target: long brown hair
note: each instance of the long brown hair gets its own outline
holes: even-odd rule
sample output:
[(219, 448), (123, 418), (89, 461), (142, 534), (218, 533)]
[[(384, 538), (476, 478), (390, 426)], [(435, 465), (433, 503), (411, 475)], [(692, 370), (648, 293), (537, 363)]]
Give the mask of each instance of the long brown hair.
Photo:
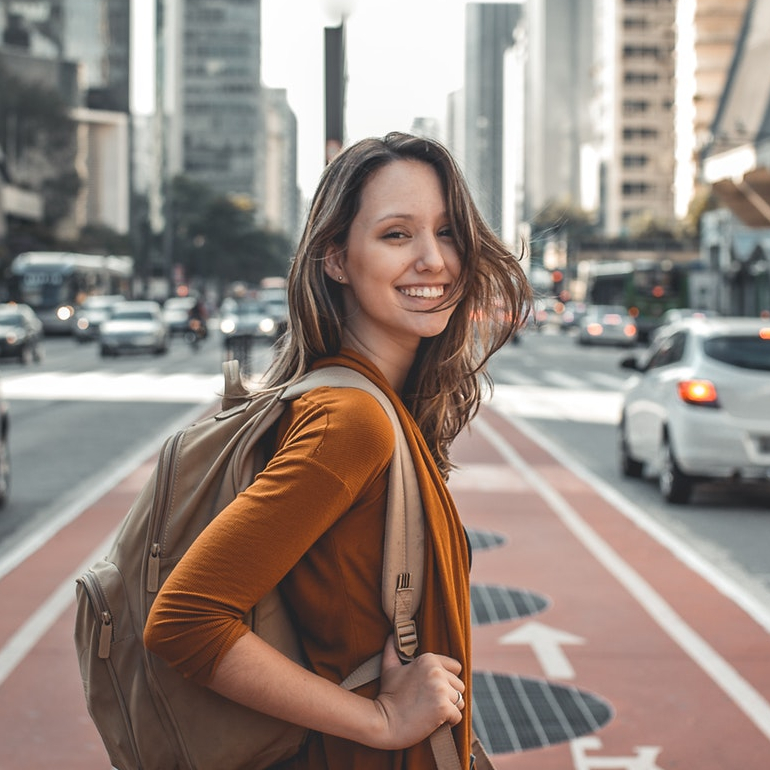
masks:
[(445, 330), (435, 337), (422, 340), (403, 392), (403, 399), (418, 424), (442, 473), (447, 475), (451, 467), (448, 454), (449, 445), (478, 410), (485, 383), (491, 391), (492, 383), (485, 369), (489, 359), (523, 323), (532, 301), (531, 289), (520, 262), (486, 224), (474, 204), (460, 170), (447, 149), (436, 141), (402, 133), (391, 133), (383, 138), (365, 138), (342, 151), (325, 169), (311, 203), (307, 222), (288, 276), (289, 324), (268, 374), (268, 385), (276, 386), (305, 374), (316, 359), (340, 352), (344, 317), (341, 288), (324, 272), (324, 257), (329, 246), (345, 249), (351, 224), (359, 209), (364, 184), (377, 169), (398, 160), (416, 160), (430, 165), (437, 172), (447, 204), (448, 215), (462, 266), (458, 285), (445, 302), (457, 305)]

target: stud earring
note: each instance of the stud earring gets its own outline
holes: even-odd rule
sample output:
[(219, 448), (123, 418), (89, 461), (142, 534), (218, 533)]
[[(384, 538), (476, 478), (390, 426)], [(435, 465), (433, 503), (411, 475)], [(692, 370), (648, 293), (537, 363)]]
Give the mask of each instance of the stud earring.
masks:
[(343, 275), (339, 275), (341, 276), (338, 276), (338, 280), (341, 281), (345, 280)]

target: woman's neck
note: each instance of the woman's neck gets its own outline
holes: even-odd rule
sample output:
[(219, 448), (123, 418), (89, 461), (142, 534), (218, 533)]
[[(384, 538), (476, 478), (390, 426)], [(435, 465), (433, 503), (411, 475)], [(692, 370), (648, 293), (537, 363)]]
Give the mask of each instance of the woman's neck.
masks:
[(407, 351), (396, 343), (383, 350), (375, 350), (361, 339), (345, 331), (342, 340), (343, 346), (355, 351), (369, 360), (376, 366), (396, 393), (401, 393), (414, 360), (416, 351)]

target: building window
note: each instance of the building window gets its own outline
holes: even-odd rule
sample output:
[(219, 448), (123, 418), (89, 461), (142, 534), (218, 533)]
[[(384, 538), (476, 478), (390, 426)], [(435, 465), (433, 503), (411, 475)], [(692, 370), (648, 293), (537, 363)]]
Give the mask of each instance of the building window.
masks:
[(627, 182), (622, 185), (622, 194), (626, 196), (641, 195), (646, 195), (654, 191), (654, 186), (645, 182)]
[(650, 107), (650, 102), (647, 100), (633, 100), (627, 99), (623, 101), (623, 111), (624, 115), (637, 115), (646, 113)]
[(628, 141), (642, 140), (644, 141), (656, 139), (659, 134), (658, 130), (646, 127), (636, 127), (632, 128), (623, 128), (623, 140)]
[(627, 85), (650, 85), (658, 82), (659, 78), (658, 73), (627, 72), (624, 75), (624, 83)]
[(623, 168), (644, 168), (649, 162), (649, 156), (642, 154), (624, 154), (622, 160)]

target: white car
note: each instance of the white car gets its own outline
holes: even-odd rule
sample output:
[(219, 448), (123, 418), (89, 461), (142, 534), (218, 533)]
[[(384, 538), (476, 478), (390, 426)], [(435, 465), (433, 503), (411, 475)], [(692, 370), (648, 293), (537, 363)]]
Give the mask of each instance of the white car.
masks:
[(620, 366), (637, 370), (638, 375), (631, 378), (624, 393), (619, 430), (619, 449), (622, 471), (627, 477), (657, 476), (661, 493), (668, 502), (680, 504), (689, 502), (694, 486), (699, 482), (721, 480), (745, 482), (770, 480), (770, 320), (726, 317), (685, 320), (666, 326), (640, 361), (635, 357), (624, 359)]
[(101, 323), (99, 334), (100, 352), (103, 357), (131, 351), (148, 351), (158, 354), (165, 354), (168, 349), (169, 331), (163, 318), (160, 305), (153, 301), (126, 301), (115, 306), (109, 319)]

